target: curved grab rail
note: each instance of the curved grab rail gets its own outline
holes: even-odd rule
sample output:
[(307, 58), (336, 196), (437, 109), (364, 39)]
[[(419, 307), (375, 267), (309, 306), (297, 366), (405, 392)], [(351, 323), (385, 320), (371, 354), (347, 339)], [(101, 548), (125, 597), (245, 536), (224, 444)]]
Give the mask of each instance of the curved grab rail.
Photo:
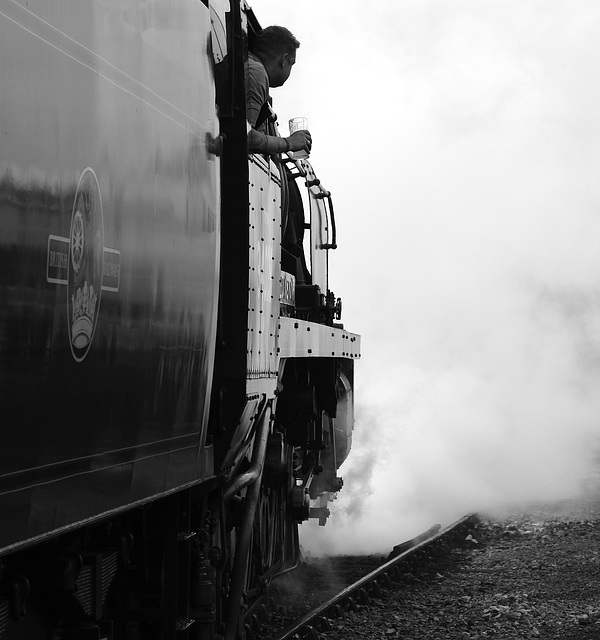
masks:
[(332, 242), (320, 245), (322, 249), (329, 249), (333, 250), (337, 249), (337, 238), (335, 218), (331, 194), (329, 191), (323, 191), (319, 194), (315, 195), (316, 198), (327, 198), (328, 202), (329, 216), (331, 224), (331, 238)]
[(335, 217), (332, 199), (331, 192), (324, 188), (320, 181), (315, 175), (314, 179), (306, 181), (306, 185), (310, 192), (311, 187), (317, 187), (319, 191), (311, 195), (316, 199), (327, 199), (328, 203), (329, 215), (331, 226), (331, 243), (326, 243), (321, 245), (320, 248), (326, 250), (330, 249), (334, 250), (337, 249), (337, 237)]

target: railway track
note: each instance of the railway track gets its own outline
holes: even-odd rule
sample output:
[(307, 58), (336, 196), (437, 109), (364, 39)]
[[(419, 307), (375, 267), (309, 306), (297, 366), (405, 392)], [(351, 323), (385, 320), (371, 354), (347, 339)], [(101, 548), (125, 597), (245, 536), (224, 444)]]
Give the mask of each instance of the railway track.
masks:
[[(308, 613), (276, 635), (272, 636), (272, 640), (316, 640), (322, 632), (326, 632), (330, 626), (329, 620), (343, 617), (345, 612), (357, 610), (359, 605), (368, 605), (372, 598), (380, 597), (382, 587), (390, 587), (406, 573), (411, 572), (422, 563), (429, 561), (442, 554), (456, 543), (457, 539), (464, 539), (477, 521), (476, 515), (468, 515), (440, 531), (440, 526), (436, 525), (420, 535), (395, 547), (384, 563)], [(250, 640), (268, 637), (262, 634), (256, 617), (254, 628), (247, 626), (247, 636)]]

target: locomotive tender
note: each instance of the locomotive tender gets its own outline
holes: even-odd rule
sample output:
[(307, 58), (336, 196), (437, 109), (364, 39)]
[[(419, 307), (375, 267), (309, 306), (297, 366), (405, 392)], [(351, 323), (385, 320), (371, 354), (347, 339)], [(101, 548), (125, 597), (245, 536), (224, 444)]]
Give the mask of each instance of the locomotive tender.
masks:
[(328, 287), (328, 252), (336, 246), (333, 205), (308, 161), (247, 154), (244, 65), (249, 41), (260, 27), (249, 5), (237, 0), (0, 0), (0, 297), (0, 639), (232, 639), (252, 636), (252, 611), (269, 582), (299, 561), (298, 524), (312, 516), (325, 524), (328, 499), (342, 487), (336, 472), (350, 449), (353, 420), (353, 361), (360, 356), (360, 338), (340, 325), (341, 304)]

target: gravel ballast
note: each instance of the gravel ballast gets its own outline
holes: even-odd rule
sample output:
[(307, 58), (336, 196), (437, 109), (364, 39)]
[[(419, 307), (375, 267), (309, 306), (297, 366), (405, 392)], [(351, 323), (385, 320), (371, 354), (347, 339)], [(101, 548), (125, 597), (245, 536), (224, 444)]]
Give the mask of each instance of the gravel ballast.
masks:
[[(401, 580), (372, 600), (370, 606), (358, 605), (358, 611), (350, 612), (342, 619), (330, 621), (330, 628), (321, 635), (329, 640), (345, 640), (353, 638), (418, 640), (422, 639), (459, 640), (540, 638), (584, 640), (600, 639), (600, 501), (590, 498), (530, 507), (492, 516), (481, 516), (479, 522), (458, 546), (446, 551), (426, 564), (403, 574)], [(333, 594), (382, 563), (383, 557), (369, 556), (322, 559), (304, 563), (292, 580), (282, 585), (284, 610), (273, 617), (271, 631), (266, 628), (261, 637), (267, 638), (312, 608), (328, 600)]]

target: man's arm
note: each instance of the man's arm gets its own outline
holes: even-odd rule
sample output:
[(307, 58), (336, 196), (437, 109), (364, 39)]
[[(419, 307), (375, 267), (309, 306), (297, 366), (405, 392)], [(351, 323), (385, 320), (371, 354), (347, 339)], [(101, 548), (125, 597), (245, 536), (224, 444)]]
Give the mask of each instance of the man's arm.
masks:
[(248, 151), (251, 153), (264, 153), (269, 154), (284, 153), (287, 151), (294, 151), (305, 150), (310, 153), (312, 143), (309, 131), (299, 131), (295, 132), (286, 138), (268, 135), (250, 127), (248, 134)]
[(285, 138), (269, 135), (252, 127), (249, 127), (248, 134), (248, 151), (251, 153), (259, 153), (272, 154), (283, 153), (291, 149)]

